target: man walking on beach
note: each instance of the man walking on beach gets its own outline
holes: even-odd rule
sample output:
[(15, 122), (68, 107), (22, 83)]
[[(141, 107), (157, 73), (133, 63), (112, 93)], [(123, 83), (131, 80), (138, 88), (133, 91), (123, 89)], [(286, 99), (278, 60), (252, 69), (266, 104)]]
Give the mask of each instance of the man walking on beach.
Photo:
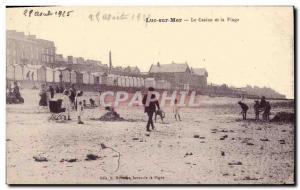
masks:
[(156, 129), (155, 128), (153, 122), (153, 114), (154, 114), (156, 110), (156, 106), (159, 110), (160, 109), (158, 100), (157, 99), (154, 93), (154, 89), (153, 87), (149, 87), (148, 89), (148, 93), (144, 96), (142, 102), (144, 106), (145, 107), (144, 112), (147, 113), (148, 117), (148, 121), (146, 126), (146, 130), (149, 132), (151, 131), (150, 129), (150, 125), (152, 126), (152, 130)]

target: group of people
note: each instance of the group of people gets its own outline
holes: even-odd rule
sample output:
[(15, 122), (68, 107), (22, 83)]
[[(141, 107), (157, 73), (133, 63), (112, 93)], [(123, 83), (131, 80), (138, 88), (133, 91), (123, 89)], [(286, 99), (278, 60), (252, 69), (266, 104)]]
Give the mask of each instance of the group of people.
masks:
[[(266, 101), (266, 99), (263, 95), (260, 101), (260, 102), (257, 100), (255, 100), (254, 106), (253, 106), (255, 114), (255, 120), (257, 121), (259, 120), (259, 116), (261, 112), (263, 112), (262, 117), (263, 120), (265, 121), (269, 121), (270, 117), (269, 119), (271, 108), (271, 106), (269, 101)], [(242, 110), (241, 114), (242, 114), (243, 119), (246, 119), (247, 115), (247, 112), (249, 108), (246, 104), (240, 101), (238, 103), (240, 106)]]
[[(78, 124), (83, 124), (82, 117), (84, 109), (86, 105), (86, 101), (82, 98), (83, 96), (83, 91), (76, 91), (74, 83), (70, 88), (65, 88), (61, 86), (57, 86), (54, 88), (51, 86), (47, 87), (45, 84), (41, 84), (41, 89), (39, 94), (40, 98), (39, 105), (42, 106), (48, 107), (50, 101), (53, 101), (55, 93), (63, 95), (59, 97), (62, 101), (61, 107), (66, 113), (68, 120), (71, 120), (70, 114), (72, 110), (75, 110), (77, 113)], [(144, 95), (142, 102), (144, 106), (144, 112), (147, 113), (148, 119), (146, 126), (146, 131), (151, 131), (150, 126), (154, 131), (155, 127), (153, 121), (153, 117), (155, 114), (155, 123), (157, 116), (160, 116), (161, 120), (165, 117), (165, 113), (160, 108), (159, 102), (154, 92), (155, 91), (153, 87), (149, 87), (147, 94)], [(271, 106), (269, 101), (266, 101), (266, 99), (263, 95), (260, 101), (256, 100), (254, 106), (253, 106), (255, 114), (255, 120), (259, 120), (259, 116), (262, 111), (262, 120), (269, 121)], [(21, 95), (17, 82), (14, 82), (14, 88), (8, 88), (8, 92), (9, 96), (14, 97), (13, 100), (18, 103), (22, 102), (23, 104), (24, 100)], [(181, 121), (181, 119), (179, 111), (179, 107), (177, 99), (175, 99), (174, 104), (173, 111), (175, 119)], [(247, 112), (249, 109), (248, 105), (240, 101), (238, 103), (243, 111), (241, 113), (244, 120), (247, 118)], [(91, 107), (95, 104), (94, 100), (90, 99)]]
[[(51, 85), (47, 87), (46, 84), (42, 84), (41, 87), (41, 89), (39, 95), (40, 97), (39, 106), (45, 106), (47, 107), (50, 100), (54, 98), (55, 93), (58, 94), (63, 94), (63, 91), (64, 93), (65, 89), (67, 89), (62, 86), (56, 86), (54, 89)], [(74, 88), (73, 89), (74, 91)], [(74, 96), (75, 98), (75, 95)]]
[(9, 86), (7, 87), (6, 98), (7, 103), (10, 104), (24, 103), (24, 99), (21, 95), (19, 86), (17, 82), (15, 80), (13, 87)]
[(65, 88), (56, 86), (55, 90), (52, 86), (47, 87), (45, 84), (42, 84), (40, 94), (39, 92), (40, 98), (39, 105), (41, 106), (45, 106), (47, 107), (49, 105), (50, 101), (57, 101), (54, 98), (55, 93), (59, 94), (61, 93), (60, 99), (62, 100), (61, 108), (64, 109), (65, 112), (67, 116), (67, 120), (71, 120), (70, 114), (72, 110), (75, 110), (77, 114), (78, 124), (84, 124), (82, 120), (82, 117), (84, 108), (83, 91), (77, 91), (74, 84), (72, 84), (70, 88)]
[[(153, 121), (153, 115), (155, 115), (155, 122), (158, 115), (159, 116), (161, 117), (162, 122), (165, 115), (163, 111), (160, 108), (159, 102), (154, 92), (154, 88), (149, 86), (147, 94), (144, 95), (142, 102), (144, 106), (144, 111), (147, 115), (148, 117), (148, 121), (146, 125), (146, 131), (150, 132), (150, 126), (154, 131), (155, 127)], [(259, 121), (259, 116), (262, 111), (263, 113), (261, 118), (265, 121), (269, 121), (270, 112), (271, 110), (271, 106), (269, 101), (266, 101), (266, 99), (263, 95), (260, 101), (256, 100), (255, 101), (254, 108), (255, 116), (255, 120)], [(175, 119), (181, 121), (181, 118), (179, 112), (179, 107), (177, 99), (175, 99), (174, 104), (173, 111)], [(241, 113), (243, 118), (244, 119), (246, 120), (247, 116), (247, 112), (249, 109), (248, 105), (240, 101), (238, 103), (243, 111)]]

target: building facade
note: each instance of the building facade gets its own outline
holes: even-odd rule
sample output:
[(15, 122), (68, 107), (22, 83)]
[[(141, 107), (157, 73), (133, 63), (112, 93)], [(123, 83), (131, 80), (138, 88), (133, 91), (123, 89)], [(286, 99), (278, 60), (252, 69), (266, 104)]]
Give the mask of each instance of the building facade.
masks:
[(53, 41), (44, 40), (42, 39), (38, 39), (33, 35), (25, 35), (24, 32), (18, 32), (14, 30), (6, 30), (6, 64), (9, 65), (24, 65), (29, 64), (34, 65), (51, 63), (55, 63), (55, 53), (56, 49)]
[(150, 77), (155, 78), (156, 81), (167, 81), (171, 84), (165, 85), (171, 88), (178, 89), (186, 89), (184, 90), (194, 89), (205, 88), (207, 85), (207, 80), (208, 74), (206, 70), (204, 69), (193, 69), (189, 67), (187, 63), (179, 63), (163, 64), (157, 63), (156, 65), (152, 64), (148, 75)]

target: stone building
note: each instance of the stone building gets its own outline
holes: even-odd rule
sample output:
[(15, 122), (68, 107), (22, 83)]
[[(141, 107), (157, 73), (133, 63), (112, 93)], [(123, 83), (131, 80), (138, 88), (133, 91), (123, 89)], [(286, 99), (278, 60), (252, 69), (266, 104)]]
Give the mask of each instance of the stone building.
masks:
[(42, 64), (53, 63), (55, 60), (55, 45), (53, 41), (50, 41), (36, 38), (36, 35), (25, 35), (24, 32), (18, 32), (14, 30), (6, 30), (6, 64), (9, 65), (13, 64), (24, 65), (29, 64), (33, 65)]
[(196, 89), (203, 88), (207, 86), (207, 80), (208, 74), (206, 70), (204, 69), (200, 69), (190, 68), (188, 64), (186, 63), (174, 63), (174, 62), (170, 64), (159, 64), (161, 63), (153, 64), (151, 65), (148, 76), (151, 77), (155, 78), (156, 81), (162, 81), (160, 80), (168, 81), (170, 82), (169, 86), (171, 87), (169, 88), (179, 89), (183, 89), (187, 90), (192, 89)]
[(199, 78), (199, 82), (201, 87), (207, 86), (207, 81), (208, 73), (206, 69), (204, 68), (191, 68), (191, 73), (197, 77)]

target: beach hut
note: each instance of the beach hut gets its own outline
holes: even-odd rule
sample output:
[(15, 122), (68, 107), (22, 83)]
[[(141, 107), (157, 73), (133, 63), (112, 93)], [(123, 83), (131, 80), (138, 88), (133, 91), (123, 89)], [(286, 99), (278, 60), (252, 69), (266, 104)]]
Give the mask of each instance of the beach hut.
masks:
[(71, 82), (71, 83), (76, 84), (82, 84), (83, 82), (83, 74), (80, 72), (73, 70), (71, 71), (70, 72), (71, 80), (70, 78)]
[(79, 84), (83, 84), (83, 74), (80, 72), (76, 72), (76, 83)]
[(14, 65), (10, 64), (6, 66), (6, 78), (9, 79), (13, 80), (15, 75), (14, 73), (15, 71)]
[(102, 77), (103, 73), (99, 72), (93, 72), (95, 73), (91, 73), (90, 83), (91, 82), (93, 84), (103, 84), (103, 78)]
[(71, 81), (71, 75), (70, 70), (66, 69), (67, 70), (63, 70), (61, 71), (62, 77), (62, 82), (70, 83)]
[(93, 75), (90, 73), (89, 74), (89, 84), (94, 84), (95, 81), (93, 80), (95, 80)]
[(133, 81), (133, 77), (128, 77), (129, 79), (129, 87), (133, 87), (134, 86)]
[(70, 83), (71, 79), (71, 76), (70, 69), (66, 67), (58, 67), (53, 70), (55, 71), (54, 78), (55, 82), (65, 82)]
[(46, 67), (45, 66), (41, 66), (37, 68), (37, 80), (39, 81), (46, 82)]
[(29, 65), (24, 66), (23, 71), (23, 76), (25, 80), (37, 81), (41, 81), (45, 82), (46, 81), (47, 73), (47, 68), (45, 66), (39, 65), (33, 65), (27, 64)]
[(144, 87), (145, 85), (144, 79), (142, 78), (140, 78), (140, 87)]
[(138, 87), (137, 84), (137, 77), (133, 77), (133, 87)]
[(31, 71), (31, 80), (33, 81), (37, 81), (38, 80), (37, 75), (37, 70), (33, 71)]
[(24, 67), (23, 74), (23, 78), (26, 80), (32, 80), (32, 79), (31, 75), (33, 71), (32, 71), (28, 65), (27, 65), (25, 66)]
[(77, 81), (77, 72), (73, 70), (71, 71), (70, 72), (71, 80), (70, 78), (72, 84), (73, 82), (75, 84)]
[(121, 85), (119, 86), (125, 87), (125, 76), (121, 76), (121, 80), (120, 78), (121, 82)]
[(14, 71), (15, 76), (15, 80), (23, 80), (23, 67), (20, 65), (15, 65), (15, 73)]
[(54, 70), (52, 68), (46, 67), (46, 81), (49, 82), (54, 82)]
[(57, 83), (61, 82), (60, 79), (60, 75), (62, 75), (62, 72), (59, 70), (55, 70), (54, 68), (54, 82), (58, 82)]
[(140, 87), (141, 86), (140, 83), (140, 78), (138, 76), (136, 79), (136, 87)]
[(83, 84), (89, 84), (90, 82), (90, 75), (87, 71), (83, 71), (81, 72), (82, 76), (82, 80)]
[[(71, 81), (71, 72), (69, 68), (65, 67), (59, 67), (54, 70), (59, 71), (60, 71), (59, 76), (58, 74), (59, 80), (60, 81), (60, 77), (62, 81), (60, 82), (63, 82), (70, 83)], [(57, 74), (54, 75), (57, 76)]]
[(129, 77), (127, 76), (125, 76), (125, 86), (127, 87), (131, 86), (129, 84)]
[(114, 85), (115, 75), (113, 74), (108, 74), (106, 78), (107, 79), (106, 84), (109, 86), (113, 86)]
[(118, 86), (122, 86), (122, 76), (118, 76), (117, 79), (117, 84)]

